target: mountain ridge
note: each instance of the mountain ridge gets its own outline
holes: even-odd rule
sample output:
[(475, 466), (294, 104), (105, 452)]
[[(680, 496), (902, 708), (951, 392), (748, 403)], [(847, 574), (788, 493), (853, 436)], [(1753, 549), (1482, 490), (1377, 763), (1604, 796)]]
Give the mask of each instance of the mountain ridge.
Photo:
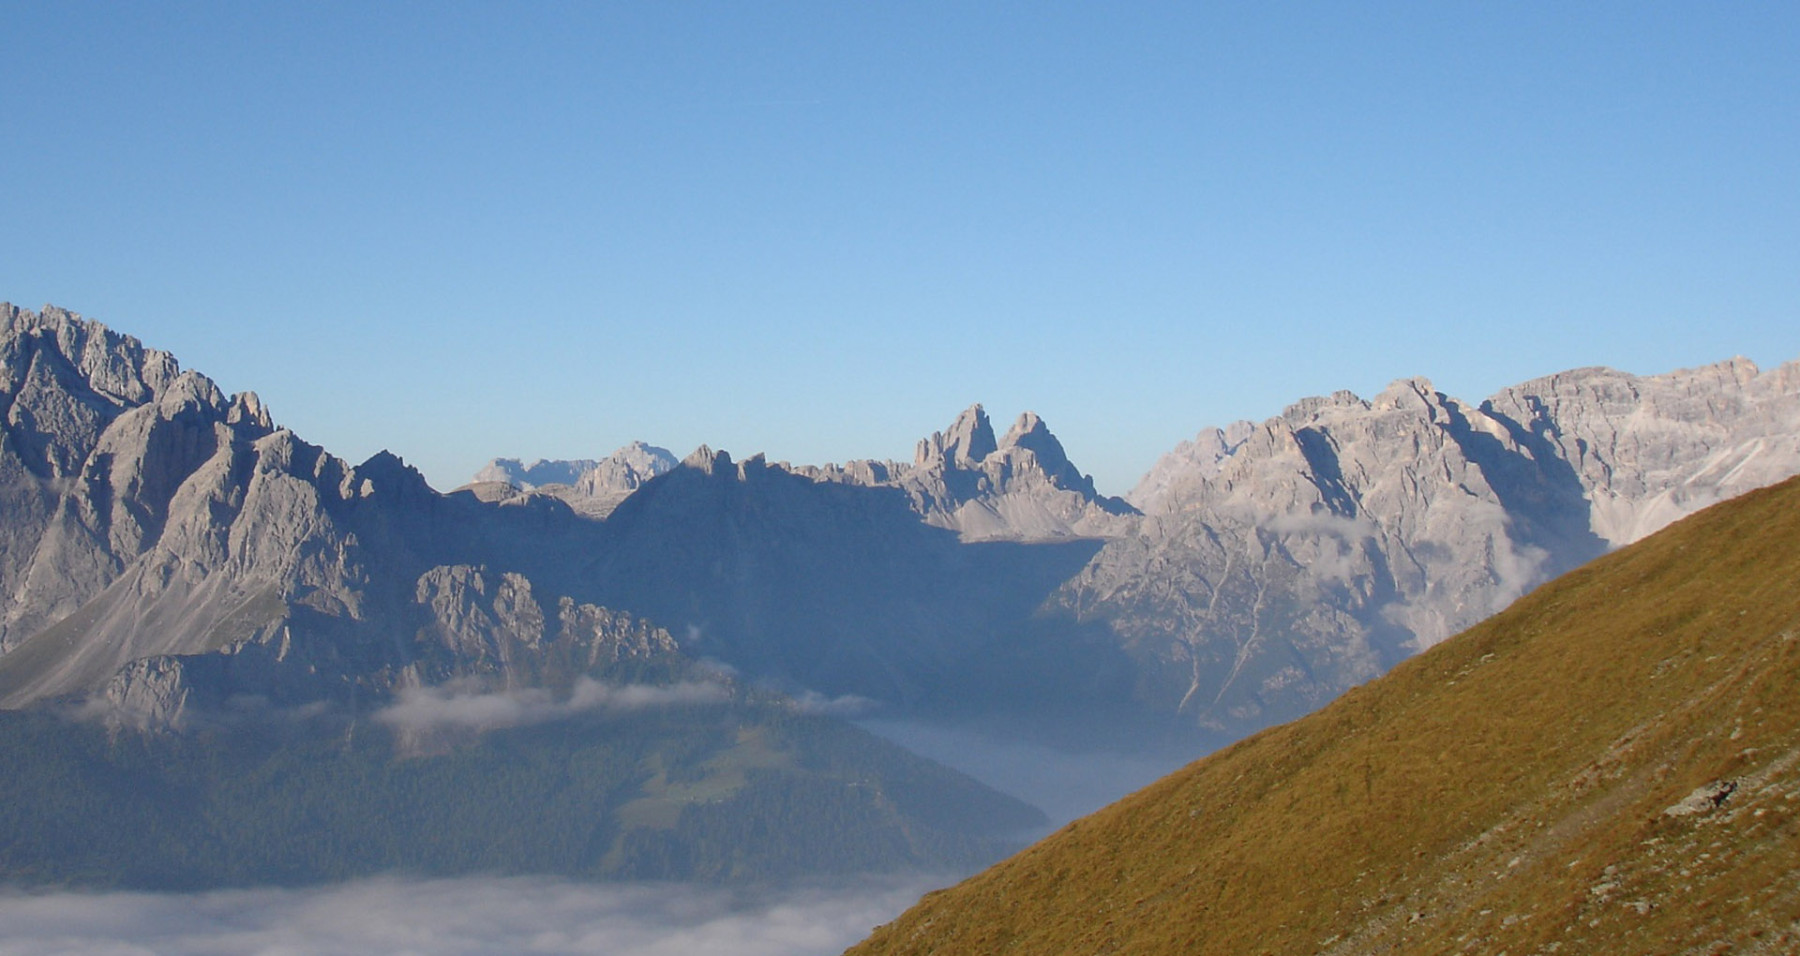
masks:
[(236, 682), (202, 697), (391, 694), (420, 650), (403, 639), (433, 625), (417, 594), (425, 577), (461, 566), (523, 576), (539, 593), (655, 621), (690, 650), (797, 693), (864, 699), (873, 707), (959, 720), (985, 708), (1028, 727), (1036, 708), (1115, 714), (1121, 742), (1163, 731), (1219, 741), (1307, 712), (1642, 530), (1723, 496), (1800, 470), (1800, 362), (1762, 372), (1743, 359), (1652, 377), (1586, 368), (1519, 384), (1477, 405), (1440, 393), (1425, 379), (1400, 380), (1368, 401), (1348, 392), (1301, 400), (1265, 422), (1205, 430), (1163, 458), (1126, 500), (1100, 497), (1041, 418), (1027, 411), (1001, 436), (978, 404), (917, 445), (912, 461), (796, 466), (701, 449), (683, 461), (639, 442), (587, 470), (589, 485), (477, 483), (444, 495), (388, 454), (353, 466), (277, 427), (252, 392), (230, 398), (168, 356), (59, 309), (36, 314), (8, 306), (0, 391), (7, 411), (0, 480), (9, 515), (0, 549), (0, 585), (11, 598), (0, 632), (0, 705), (99, 692), (125, 697), (106, 670), (159, 656), (286, 654), (314, 669), (209, 667)]

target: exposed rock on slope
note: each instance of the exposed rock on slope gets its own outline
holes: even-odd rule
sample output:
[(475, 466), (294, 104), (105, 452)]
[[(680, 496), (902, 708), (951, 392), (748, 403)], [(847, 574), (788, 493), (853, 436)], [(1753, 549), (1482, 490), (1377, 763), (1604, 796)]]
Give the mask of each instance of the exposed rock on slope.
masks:
[(494, 458), (471, 478), (472, 483), (498, 483), (511, 485), (521, 490), (529, 491), (539, 486), (553, 484), (573, 484), (586, 472), (598, 465), (598, 461), (585, 459), (571, 460), (555, 460), (539, 459), (527, 464), (517, 458)]
[(1346, 392), (1296, 403), (1279, 418), (1206, 432), (1161, 460), (1131, 495), (1146, 516), (1131, 533), (1115, 538), (1054, 600), (1070, 620), (1107, 626), (1138, 663), (1139, 693), (1157, 711), (1179, 711), (1204, 726), (1237, 733), (1307, 712), (1407, 656), (1503, 608), (1531, 587), (1711, 501), (1800, 471), (1800, 362), (1760, 374), (1747, 360), (1642, 379), (1603, 369), (1580, 370), (1515, 386), (1477, 408), (1438, 392), (1423, 378), (1397, 382), (1370, 402)]
[(1519, 431), (1521, 444), (1540, 454), (1551, 453), (1573, 471), (1590, 505), (1590, 531), (1614, 547), (1633, 542), (1684, 516), (1722, 500), (1777, 482), (1800, 470), (1800, 362), (1790, 362), (1764, 373), (1742, 357), (1713, 365), (1642, 378), (1603, 368), (1583, 369), (1542, 378), (1503, 390), (1483, 408)]
[(1497, 616), (1313, 714), (1204, 759), (948, 891), (935, 893), (851, 952), (856, 954), (1129, 952), (1146, 954), (1579, 953), (1701, 952), (1790, 953), (1800, 946), (1800, 748), (1800, 589), (1800, 479), (1713, 508), (1543, 587)]
[(674, 468), (678, 461), (668, 450), (635, 441), (601, 460), (537, 461), (526, 467), (516, 459), (495, 459), (475, 475), (472, 486), (501, 486), (490, 489), (475, 489), (485, 498), (503, 500), (514, 496), (507, 489), (546, 494), (562, 500), (578, 513), (591, 517), (604, 518), (625, 498), (649, 480)]
[(47, 308), (42, 315), (0, 304), (0, 403), (5, 406), (4, 434), (0, 438), (0, 499), (6, 519), (0, 527), (0, 592), (8, 597), (4, 617), (0, 617), (0, 649), (6, 649), (75, 612), (119, 576), (132, 558), (158, 544), (173, 521), (177, 535), (215, 531), (192, 525), (211, 522), (213, 514), (193, 515), (174, 500), (189, 475), (210, 461), (229, 471), (240, 451), (271, 433), (270, 420), (253, 393), (227, 398), (205, 377), (182, 372), (173, 358), (63, 311)]
[(965, 540), (1037, 540), (1118, 534), (1130, 528), (1135, 509), (1119, 499), (1098, 495), (1091, 479), (1073, 466), (1059, 442), (1036, 413), (1025, 412), (998, 442), (984, 409), (978, 403), (962, 412), (948, 430), (919, 441), (912, 465), (869, 461), (796, 470), (813, 478), (903, 490), (913, 509), (930, 524), (959, 532)]
[[(438, 496), (415, 471), (385, 452), (354, 468), (274, 426), (253, 394), (225, 398), (210, 381), (124, 336), (55, 309), (37, 315), (8, 307), (3, 348), (8, 426), (0, 447), (0, 492), (8, 503), (3, 558), (8, 651), (0, 658), (0, 707), (100, 691), (130, 714), (152, 723), (178, 720), (188, 707), (196, 665), (206, 673), (211, 698), (242, 692), (298, 701), (384, 693), (423, 653), (397, 637), (422, 626), (413, 583), (433, 567), (499, 561), (515, 567), (554, 566), (560, 537), (582, 533), (567, 509), (493, 508), (471, 498)], [(547, 567), (540, 580), (565, 582)]]
[(686, 656), (674, 637), (637, 614), (599, 605), (592, 565), (622, 559), (617, 548), (662, 549), (658, 534), (635, 538), (580, 516), (558, 497), (539, 493), (434, 492), (417, 472), (386, 451), (355, 467), (274, 426), (253, 395), (225, 398), (211, 382), (125, 337), (55, 309), (36, 315), (7, 307), (0, 345), (0, 401), (7, 413), (0, 448), (7, 647), (0, 658), (0, 743), (7, 772), (0, 808), (0, 879), (167, 887), (331, 879), (395, 869), (433, 873), (553, 872), (590, 877), (750, 879), (897, 867), (960, 867), (995, 855), (1011, 831), (1039, 823), (1036, 811), (831, 718), (804, 716), (794, 701), (726, 678)]

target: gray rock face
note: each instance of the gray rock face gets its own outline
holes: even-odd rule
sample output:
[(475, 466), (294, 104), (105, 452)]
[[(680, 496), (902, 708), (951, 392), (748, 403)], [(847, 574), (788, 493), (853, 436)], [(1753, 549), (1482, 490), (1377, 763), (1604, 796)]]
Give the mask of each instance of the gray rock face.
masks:
[(1137, 663), (1138, 693), (1156, 710), (1175, 710), (1205, 727), (1238, 733), (1304, 713), (1407, 656), (1489, 616), (1544, 580), (1720, 499), (1800, 472), (1800, 362), (1762, 374), (1742, 360), (1642, 379), (1605, 369), (1579, 370), (1515, 386), (1476, 407), (1437, 392), (1423, 379), (1397, 382), (1370, 402), (1345, 392), (1300, 402), (1275, 419), (1204, 432), (1160, 461), (1131, 495), (1146, 516), (1133, 532), (1113, 540), (1053, 601), (1067, 617), (1107, 626)]
[(434, 567), (418, 579), (415, 598), (425, 616), (415, 638), (419, 675), (428, 685), (480, 677), (486, 685), (502, 688), (543, 687), (565, 690), (577, 677), (606, 672), (623, 663), (652, 661), (677, 655), (679, 648), (669, 633), (623, 613), (561, 597), (541, 604), (529, 579), (515, 572), (493, 573), (484, 568), (459, 565)]
[[(633, 610), (683, 635), (684, 650), (718, 659), (781, 686), (910, 706), (943, 694), (945, 687), (979, 671), (988, 679), (999, 636), (1034, 608), (1098, 549), (1099, 541), (1068, 540), (1025, 547), (1009, 541), (969, 545), (949, 530), (924, 523), (901, 488), (822, 479), (755, 456), (735, 463), (729, 454), (701, 446), (674, 471), (649, 482), (606, 519), (606, 544), (589, 558), (588, 573), (599, 604)], [(987, 694), (1005, 694), (989, 682)]]
[[(492, 507), (473, 498), (439, 496), (415, 471), (385, 451), (354, 467), (274, 426), (254, 394), (224, 397), (212, 382), (123, 337), (55, 309), (38, 316), (9, 307), (0, 352), (17, 374), (8, 379), (9, 424), (0, 447), (0, 494), (9, 503), (0, 558), (7, 572), (6, 653), (0, 656), (0, 708), (98, 692), (134, 722), (174, 722), (202, 696), (213, 704), (236, 692), (294, 701), (381, 695), (406, 671), (432, 659), (431, 648), (394, 639), (422, 627), (414, 581), (430, 569), (478, 556), (522, 564), (544, 544), (543, 564), (555, 563), (557, 529), (573, 525), (573, 513), (558, 502)], [(559, 638), (519, 637), (530, 646), (568, 644), (585, 625), (612, 627), (598, 608), (558, 601), (552, 614), (566, 616)]]
[(600, 463), (594, 460), (553, 460), (539, 459), (527, 464), (517, 458), (497, 458), (492, 460), (475, 474), (471, 481), (475, 483), (503, 483), (528, 492), (542, 485), (557, 484), (572, 485), (586, 472)]
[(669, 450), (635, 441), (601, 460), (538, 461), (528, 466), (521, 465), (516, 459), (495, 459), (477, 473), (469, 488), (489, 500), (503, 500), (512, 496), (507, 490), (546, 494), (565, 502), (577, 513), (594, 518), (604, 518), (622, 501), (649, 480), (673, 469), (679, 462)]
[(947, 430), (919, 441), (911, 465), (861, 460), (844, 465), (794, 469), (815, 479), (897, 489), (905, 493), (913, 508), (928, 524), (958, 532), (965, 540), (1045, 540), (1074, 537), (1103, 537), (1125, 532), (1137, 511), (1123, 500), (1098, 495), (1091, 479), (1072, 465), (1059, 441), (1035, 413), (1025, 411), (1003, 437), (997, 441), (985, 410), (978, 404), (963, 411)]
[(186, 477), (204, 463), (270, 432), (270, 419), (253, 393), (227, 398), (205, 377), (181, 370), (173, 358), (64, 311), (48, 308), (40, 315), (0, 303), (0, 405), (5, 405), (4, 434), (0, 436), (0, 500), (5, 516), (0, 535), (0, 589), (9, 599), (0, 622), (0, 649), (6, 649), (77, 610), (123, 573), (126, 563), (155, 545), (181, 510), (174, 502)]
[(1642, 378), (1604, 368), (1582, 369), (1531, 381), (1502, 391), (1484, 407), (1541, 440), (1574, 471), (1591, 506), (1591, 531), (1614, 547), (1630, 543), (1708, 505), (1781, 480), (1800, 470), (1800, 362), (1790, 362), (1764, 373), (1748, 360), (1739, 358), (1717, 364)]

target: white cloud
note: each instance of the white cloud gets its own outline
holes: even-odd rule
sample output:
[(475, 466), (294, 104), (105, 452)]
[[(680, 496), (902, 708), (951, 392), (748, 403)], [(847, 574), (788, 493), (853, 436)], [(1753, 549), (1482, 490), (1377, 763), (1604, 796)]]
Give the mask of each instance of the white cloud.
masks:
[(829, 698), (810, 689), (790, 695), (793, 709), (802, 714), (850, 719), (867, 716), (879, 709), (878, 703), (870, 698), (852, 694)]
[(539, 878), (486, 878), (424, 881), (373, 879), (308, 889), (244, 889), (192, 894), (114, 893), (0, 893), (0, 956), (71, 953), (167, 956), (377, 954), (606, 954), (610, 956), (805, 956), (837, 954), (950, 878), (913, 876), (843, 880), (835, 887), (776, 891), (749, 891), (675, 884), (586, 884)]
[(462, 683), (402, 689), (398, 701), (377, 713), (375, 719), (406, 731), (455, 730), (488, 730), (550, 722), (582, 713), (599, 711), (621, 713), (663, 707), (721, 703), (729, 699), (729, 690), (721, 684), (709, 682), (682, 682), (671, 685), (611, 685), (581, 677), (568, 698), (559, 700), (546, 689), (532, 688), (495, 692), (479, 692)]

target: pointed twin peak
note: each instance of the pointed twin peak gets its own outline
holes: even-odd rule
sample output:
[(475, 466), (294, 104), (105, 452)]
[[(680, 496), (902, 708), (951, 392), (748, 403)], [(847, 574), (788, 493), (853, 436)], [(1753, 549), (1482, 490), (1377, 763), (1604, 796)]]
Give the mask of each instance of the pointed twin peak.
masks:
[(1068, 462), (1064, 449), (1040, 416), (1030, 410), (1022, 413), (1003, 437), (997, 441), (991, 422), (982, 405), (977, 403), (963, 411), (946, 431), (936, 433), (918, 443), (915, 453), (915, 465), (922, 468), (938, 462), (946, 467), (962, 469), (977, 468), (995, 453), (1021, 449), (1031, 451), (1048, 470), (1056, 470)]

